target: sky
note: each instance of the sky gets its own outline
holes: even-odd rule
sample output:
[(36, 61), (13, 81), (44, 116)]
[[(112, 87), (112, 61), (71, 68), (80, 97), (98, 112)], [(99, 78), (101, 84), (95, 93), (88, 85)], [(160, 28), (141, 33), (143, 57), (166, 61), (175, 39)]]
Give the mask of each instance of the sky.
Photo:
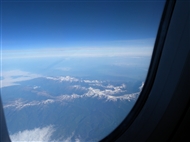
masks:
[[(33, 73), (28, 79), (30, 79), (35, 74), (44, 74), (45, 70), (50, 74), (55, 74), (56, 70), (60, 70), (57, 74), (62, 74), (64, 69), (65, 74), (76, 75), (81, 73), (82, 75), (100, 70), (99, 72), (106, 74), (123, 75), (127, 71), (129, 72), (129, 67), (141, 67), (145, 75), (146, 74), (151, 57), (157, 32), (165, 1), (161, 0), (149, 0), (117, 1), (100, 0), (76, 1), (54, 1), (36, 0), (32, 1), (26, 0), (1, 0), (0, 6), (1, 8), (1, 19), (0, 23), (1, 31), (1, 50), (0, 54), (1, 60), (1, 83), (6, 72), (11, 71), (12, 75), (20, 75), (19, 73), (23, 71)], [(120, 69), (113, 71), (116, 68), (120, 68), (124, 73), (118, 73)], [(48, 72), (47, 69), (51, 70)]]
[(153, 45), (157, 31), (161, 15), (163, 9), (164, 1), (159, 0), (149, 1), (79, 1), (48, 1), (40, 0), (42, 1), (5, 0), (1, 0), (1, 32), (2, 36), (1, 43), (1, 50), (37, 49), (48, 48), (88, 48), (123, 47), (132, 47), (141, 46), (145, 47)]
[[(1, 65), (0, 88), (9, 86), (18, 85), (18, 82), (29, 80), (40, 77), (56, 75), (89, 76), (97, 77), (99, 75), (115, 76), (120, 78), (129, 77), (141, 80), (145, 78), (152, 51), (165, 1), (163, 0), (132, 0), (128, 1), (112, 0), (82, 0), (76, 1), (54, 0), (1, 0), (0, 5), (1, 12), (0, 17), (0, 34), (1, 39), (0, 48)], [(26, 136), (30, 139), (34, 134), (39, 133), (47, 139), (40, 139), (48, 141), (54, 130), (53, 126), (48, 126), (43, 128), (36, 128), (33, 130), (28, 130), (11, 135), (11, 138), (16, 139), (21, 136)], [(145, 56), (150, 58), (141, 58), (139, 56)], [(70, 140), (71, 136), (65, 140)], [(105, 93), (100, 91), (100, 94)], [(51, 59), (55, 57), (57, 59)], [(119, 99), (120, 97), (115, 97)]]

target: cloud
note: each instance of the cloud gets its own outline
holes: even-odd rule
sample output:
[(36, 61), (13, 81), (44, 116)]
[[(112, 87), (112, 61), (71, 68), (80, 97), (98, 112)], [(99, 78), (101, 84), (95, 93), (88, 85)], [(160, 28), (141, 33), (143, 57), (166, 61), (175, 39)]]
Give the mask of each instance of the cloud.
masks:
[(56, 140), (52, 140), (51, 138), (53, 134), (55, 131), (54, 127), (51, 125), (41, 128), (35, 128), (31, 130), (28, 130), (20, 131), (11, 135), (10, 136), (12, 142), (61, 142), (59, 141), (68, 142), (79, 142), (82, 141), (78, 138), (80, 138), (80, 136), (76, 137), (74, 132), (69, 136), (65, 138), (66, 137), (59, 138)]
[(42, 48), (36, 49), (8, 50), (3, 50), (3, 59), (12, 59), (17, 58), (15, 59), (32, 58), (48, 58), (57, 57), (68, 58), (73, 57), (71, 58), (86, 57), (108, 57), (135, 56), (151, 56), (152, 51), (152, 47), (148, 45), (143, 45), (146, 47), (137, 46), (133, 45), (127, 46), (126, 45), (122, 47), (115, 46), (117, 47), (83, 47), (63, 48)]
[(71, 136), (70, 136), (63, 140), (65, 142), (71, 142), (72, 139), (74, 135), (74, 132), (72, 132)]
[(141, 86), (139, 88), (140, 92), (141, 92), (144, 86), (144, 82), (142, 82)]
[(81, 137), (79, 135), (78, 138), (75, 134), (75, 132), (72, 132), (72, 134), (66, 138), (63, 137), (62, 140), (59, 140), (59, 142), (62, 141), (63, 142), (80, 142), (82, 140), (78, 139)]
[(35, 128), (31, 130), (28, 130), (20, 131), (11, 135), (10, 136), (10, 137), (12, 141), (13, 142), (21, 142), (36, 141), (46, 141), (46, 142), (50, 141), (54, 141), (55, 140), (51, 140), (51, 135), (52, 137), (53, 132), (55, 132), (55, 130), (52, 125), (49, 125), (49, 126), (41, 128)]
[(33, 89), (37, 89), (41, 87), (39, 86), (34, 86)]
[(76, 142), (80, 142), (80, 139), (76, 138), (75, 141)]
[(29, 80), (40, 77), (42, 76), (38, 74), (34, 74), (32, 73), (19, 70), (12, 70), (10, 71), (3, 71), (1, 75), (2, 81), (1, 79), (1, 84), (0, 88), (9, 86), (18, 85), (19, 85), (19, 82)]

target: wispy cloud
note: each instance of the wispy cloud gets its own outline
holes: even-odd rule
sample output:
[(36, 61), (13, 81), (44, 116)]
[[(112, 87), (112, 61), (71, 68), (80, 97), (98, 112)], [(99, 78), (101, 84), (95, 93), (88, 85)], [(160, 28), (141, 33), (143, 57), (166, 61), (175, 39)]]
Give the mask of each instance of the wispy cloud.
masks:
[(2, 75), (1, 78), (2, 78), (1, 83), (1, 84), (0, 88), (8, 86), (19, 85), (19, 82), (29, 80), (40, 77), (42, 76), (38, 74), (34, 74), (32, 73), (19, 70), (12, 70), (10, 71), (3, 71), (1, 75)]
[(81, 142), (80, 137), (81, 136), (77, 136), (76, 137), (75, 132), (71, 132), (73, 133), (69, 136), (65, 138), (64, 136), (59, 142), (61, 141), (66, 142)]
[(15, 50), (4, 50), (2, 51), (3, 55), (3, 59), (26, 58), (41, 58), (58, 57), (67, 58), (71, 57), (75, 58), (80, 57), (108, 57), (135, 56), (150, 56), (152, 52), (152, 47), (148, 46), (147, 47), (135, 46), (127, 46), (123, 47), (104, 47), (106, 48), (98, 47), (87, 47), (67, 48), (47, 48), (35, 49)]
[(47, 141), (45, 142), (51, 141), (55, 141), (51, 139), (51, 137), (53, 133), (55, 130), (53, 126), (51, 125), (49, 125), (49, 126), (41, 128), (35, 128), (31, 130), (28, 130), (20, 131), (11, 135), (10, 136), (10, 137), (12, 141), (13, 142), (27, 142), (31, 141), (29, 142), (34, 141), (32, 142), (37, 141)]
[(41, 87), (39, 86), (34, 86), (33, 89), (37, 89)]
[(144, 82), (142, 82), (141, 86), (139, 88), (140, 92), (142, 90), (144, 86)]
[(73, 133), (72, 131), (72, 134), (70, 136), (66, 137), (62, 136), (62, 137), (55, 140), (52, 139), (53, 133), (56, 131), (54, 127), (52, 126), (54, 125), (50, 125), (42, 128), (36, 128), (29, 130), (20, 131), (11, 135), (10, 136), (10, 137), (12, 141), (13, 142), (61, 142), (59, 141), (66, 142), (78, 142), (82, 141), (80, 140), (80, 136), (76, 136), (74, 131)]
[(126, 46), (126, 45), (130, 46), (128, 45), (134, 45), (132, 46), (136, 45), (145, 46), (149, 45), (153, 45), (155, 40), (155, 38), (147, 38), (145, 39), (140, 39), (126, 40), (114, 40), (110, 42), (115, 43), (119, 43)]

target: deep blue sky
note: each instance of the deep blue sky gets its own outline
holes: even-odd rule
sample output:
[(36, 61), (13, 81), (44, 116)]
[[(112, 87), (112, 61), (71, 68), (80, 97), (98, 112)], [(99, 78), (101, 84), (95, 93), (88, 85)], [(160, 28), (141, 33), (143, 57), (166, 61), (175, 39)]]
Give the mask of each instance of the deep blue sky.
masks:
[(156, 34), (164, 3), (164, 1), (127, 1), (119, 2), (115, 1), (109, 2), (60, 2), (19, 2), (7, 1), (3, 0), (1, 4), (2, 8), (2, 46), (3, 50), (9, 49), (44, 48), (71, 47), (92, 46), (110, 46), (126, 44), (126, 40), (135, 40), (154, 39)]

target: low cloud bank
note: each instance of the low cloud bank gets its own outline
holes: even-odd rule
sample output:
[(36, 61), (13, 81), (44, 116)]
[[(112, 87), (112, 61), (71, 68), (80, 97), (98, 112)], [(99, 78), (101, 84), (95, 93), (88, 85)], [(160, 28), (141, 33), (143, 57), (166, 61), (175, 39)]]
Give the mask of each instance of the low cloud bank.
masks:
[(12, 70), (10, 71), (3, 71), (0, 77), (2, 78), (1, 80), (1, 84), (0, 88), (6, 87), (8, 86), (19, 85), (19, 82), (29, 80), (36, 78), (41, 77), (41, 75), (28, 72), (19, 70)]
[(57, 140), (52, 140), (51, 138), (53, 134), (55, 131), (54, 127), (51, 125), (49, 125), (49, 126), (41, 128), (35, 128), (31, 130), (28, 130), (20, 131), (11, 135), (10, 136), (12, 142), (80, 142), (81, 140), (80, 141), (80, 136), (76, 137), (74, 132), (69, 136), (65, 138), (65, 137), (60, 138)]
[(51, 142), (55, 140), (51, 140), (51, 137), (53, 133), (55, 130), (52, 125), (49, 126), (41, 128), (35, 128), (31, 130), (28, 130), (20, 131), (11, 135), (10, 136), (10, 137), (12, 141), (13, 142), (21, 142), (42, 141), (47, 142), (51, 141)]

